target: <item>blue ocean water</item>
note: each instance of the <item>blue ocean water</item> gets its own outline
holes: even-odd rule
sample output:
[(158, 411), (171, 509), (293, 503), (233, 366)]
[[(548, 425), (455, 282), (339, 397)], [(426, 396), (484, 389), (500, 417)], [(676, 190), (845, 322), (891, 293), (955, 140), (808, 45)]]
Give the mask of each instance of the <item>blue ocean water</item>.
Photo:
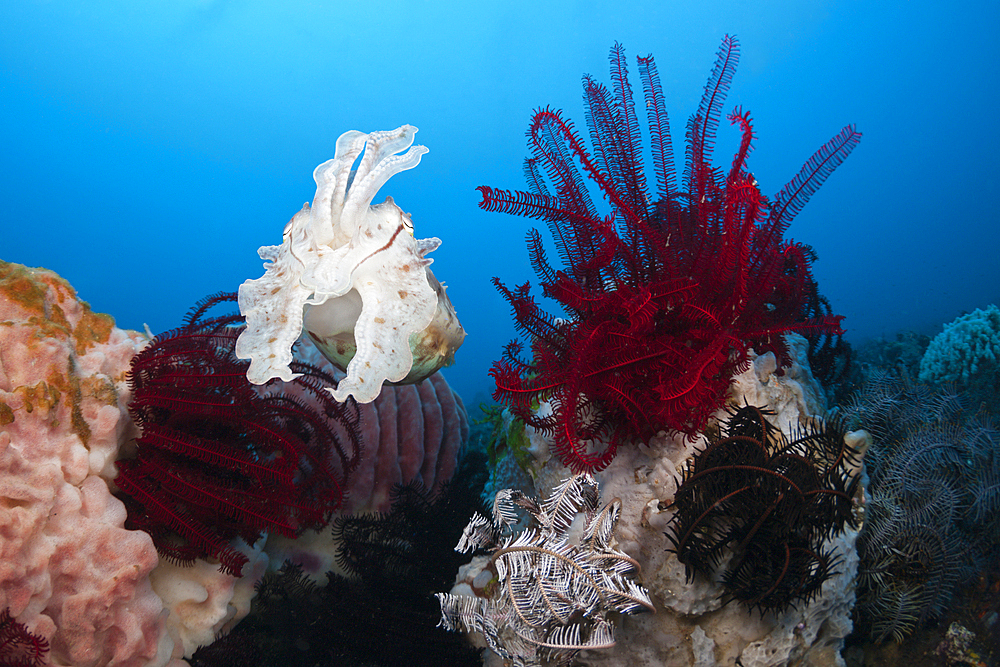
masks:
[[(68, 279), (95, 310), (112, 314), (123, 328), (171, 329), (197, 299), (263, 274), (256, 247), (279, 243), (285, 222), (313, 195), (312, 169), (333, 155), (335, 139), (345, 130), (390, 130), (407, 122), (420, 128), (416, 141), (431, 149), (417, 168), (394, 177), (382, 190), (413, 216), (416, 236), (442, 238), (432, 269), (445, 284), (469, 335), (446, 377), (468, 402), (483, 400), (492, 389), (487, 370), (514, 332), (509, 308), (489, 283), (494, 275), (513, 285), (533, 278), (523, 240), (533, 221), (479, 210), (477, 185), (522, 189), (526, 127), (533, 109), (551, 104), (585, 127), (580, 80), (586, 72), (607, 83), (609, 49), (617, 40), (633, 56), (655, 54), (674, 131), (675, 152), (683, 151), (683, 125), (696, 108), (723, 34), (736, 34), (741, 44), (741, 62), (725, 108), (741, 105), (754, 115), (757, 139), (750, 166), (766, 195), (779, 191), (813, 152), (849, 122), (865, 133), (861, 144), (796, 218), (787, 235), (816, 249), (815, 276), (854, 343), (909, 328), (931, 334), (960, 313), (1000, 301), (995, 170), (1000, 135), (995, 118), (1000, 86), (1000, 6), (992, 2), (866, 2), (729, 1), (713, 3), (647, 2), (448, 3), (227, 0), (18, 0), (0, 5), (0, 259), (50, 268)], [(717, 164), (728, 164), (739, 142), (736, 130), (723, 127), (715, 150)]]

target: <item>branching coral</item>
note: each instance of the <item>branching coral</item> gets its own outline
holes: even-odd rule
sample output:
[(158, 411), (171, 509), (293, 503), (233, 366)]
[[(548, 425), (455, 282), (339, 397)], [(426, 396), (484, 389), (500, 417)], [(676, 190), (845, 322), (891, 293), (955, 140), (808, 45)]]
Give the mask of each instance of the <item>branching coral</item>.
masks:
[[(611, 53), (613, 91), (586, 75), (584, 82), (588, 130), (594, 150), (588, 152), (572, 123), (550, 108), (537, 111), (527, 134), (533, 157), (526, 161), (527, 192), (514, 192), (482, 186), (481, 208), (545, 220), (564, 266), (560, 271), (547, 260), (540, 233), (532, 229), (527, 239), (531, 262), (546, 295), (559, 302), (568, 316), (562, 320), (540, 310), (526, 284), (510, 289), (494, 278), (497, 287), (512, 306), (518, 329), (531, 338), (531, 360), (520, 358), (521, 345), (514, 341), (490, 371), (496, 381), (495, 399), (510, 407), (521, 420), (554, 436), (556, 454), (573, 471), (599, 470), (609, 463), (620, 443), (634, 436), (645, 439), (664, 429), (692, 435), (702, 430), (711, 413), (723, 406), (732, 376), (747, 367), (749, 348), (759, 353), (774, 352), (781, 367), (790, 363), (783, 335), (793, 330), (819, 338), (840, 335), (840, 317), (832, 315), (810, 272), (815, 255), (809, 247), (782, 238), (790, 222), (861, 138), (849, 125), (811, 157), (796, 177), (770, 200), (762, 195), (746, 164), (754, 136), (750, 114), (737, 107), (727, 118), (742, 131), (742, 141), (728, 171), (711, 166), (711, 158), (724, 100), (738, 61), (738, 43), (727, 35), (697, 111), (687, 125), (686, 164), (678, 187), (664, 98), (652, 56), (638, 59), (652, 147), (656, 192), (650, 193), (642, 162), (642, 141), (623, 49), (617, 44)], [(611, 211), (603, 216), (587, 188), (587, 178), (597, 186)], [(539, 399), (550, 399), (554, 412), (542, 417), (532, 409)]]
[(343, 500), (343, 485), (360, 458), (359, 428), (356, 405), (335, 402), (323, 388), (336, 380), (319, 369), (300, 362), (291, 362), (297, 390), (314, 399), (308, 404), (282, 393), (280, 381), (258, 390), (246, 380), (247, 363), (236, 358), (232, 350), (242, 330), (239, 315), (207, 317), (208, 310), (217, 303), (235, 300), (235, 295), (218, 294), (202, 301), (188, 316), (184, 327), (159, 336), (132, 360), (129, 381), (134, 395), (128, 409), (142, 429), (134, 457), (118, 460), (119, 474), (116, 480), (129, 511), (129, 526), (148, 531), (161, 554), (182, 562), (209, 555), (220, 559), (220, 569), (238, 577), (248, 558), (228, 544), (235, 536), (252, 545), (267, 530), (289, 536), (326, 525)]
[(695, 572), (710, 574), (728, 560), (722, 579), (729, 597), (762, 611), (781, 610), (817, 595), (823, 582), (833, 574), (836, 559), (822, 547), (824, 542), (852, 522), (853, 497), (858, 486), (859, 456), (844, 440), (844, 430), (836, 423), (817, 426), (787, 439), (766, 419), (767, 411), (750, 405), (735, 411), (724, 426), (724, 437), (714, 439), (688, 463), (673, 501), (675, 512), (668, 536), (690, 579)]
[[(455, 550), (465, 552), (483, 548), (490, 550), (490, 567), (495, 576), (489, 599), (441, 593), (442, 626), (451, 630), (482, 633), (493, 650), (517, 667), (545, 664), (568, 665), (580, 650), (612, 647), (615, 641), (608, 612), (632, 613), (655, 609), (646, 590), (626, 577), (638, 568), (637, 562), (611, 545), (621, 508), (618, 498), (599, 509), (599, 489), (590, 475), (576, 475), (557, 487), (550, 498), (541, 504), (516, 490), (506, 489), (495, 496), (492, 522), (478, 513), (473, 516)], [(506, 535), (517, 522), (519, 509), (526, 511), (537, 525), (517, 534)], [(581, 511), (586, 517), (582, 539), (575, 545), (567, 533)]]
[[(247, 318), (247, 328), (236, 344), (236, 356), (251, 361), (247, 376), (252, 383), (262, 384), (276, 377), (288, 382), (294, 378), (291, 348), (303, 329), (334, 363), (347, 364), (347, 377), (331, 390), (339, 402), (351, 395), (364, 404), (376, 398), (384, 382), (417, 382), (450, 363), (465, 334), (443, 287), (430, 272), (426, 255), (440, 245), (439, 238), (415, 239), (411, 219), (390, 198), (375, 207), (370, 204), (382, 185), (393, 175), (416, 166), (427, 148), (412, 145), (416, 128), (406, 125), (392, 131), (367, 133), (348, 131), (339, 137), (334, 158), (318, 166), (313, 173), (317, 188), (311, 209), (307, 203), (286, 226), (281, 246), (262, 246), (258, 252), (267, 263), (264, 277), (244, 282), (239, 291), (240, 310)], [(350, 169), (364, 149), (357, 171)]]

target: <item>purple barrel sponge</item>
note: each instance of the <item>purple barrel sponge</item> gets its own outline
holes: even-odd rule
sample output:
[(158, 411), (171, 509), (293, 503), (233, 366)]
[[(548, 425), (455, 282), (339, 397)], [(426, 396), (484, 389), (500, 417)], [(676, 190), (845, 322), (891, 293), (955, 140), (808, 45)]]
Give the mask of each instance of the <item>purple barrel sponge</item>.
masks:
[[(459, 395), (452, 390), (439, 372), (417, 384), (393, 386), (386, 384), (373, 402), (360, 405), (362, 459), (350, 478), (341, 512), (351, 514), (369, 511), (388, 511), (391, 505), (390, 492), (395, 484), (407, 484), (417, 478), (432, 494), (453, 476), (462, 447), (469, 437), (469, 423), (465, 407)], [(324, 369), (339, 378), (343, 374), (333, 368), (315, 346), (302, 342), (294, 355), (297, 359)]]

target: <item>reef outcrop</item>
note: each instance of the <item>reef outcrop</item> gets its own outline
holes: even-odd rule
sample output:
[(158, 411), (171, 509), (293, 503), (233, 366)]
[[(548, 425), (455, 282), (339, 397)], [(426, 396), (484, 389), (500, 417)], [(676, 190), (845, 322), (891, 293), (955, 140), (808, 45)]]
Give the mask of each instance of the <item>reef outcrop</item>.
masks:
[[(734, 602), (724, 603), (725, 588), (720, 575), (711, 578), (699, 576), (690, 582), (666, 535), (675, 512), (672, 502), (687, 462), (707, 445), (703, 435), (692, 441), (681, 434), (672, 436), (662, 432), (648, 441), (621, 449), (605, 470), (595, 474), (605, 497), (621, 499), (621, 509), (616, 535), (616, 548), (634, 558), (642, 568), (635, 579), (648, 589), (657, 614), (622, 617), (615, 647), (588, 653), (579, 660), (585, 665), (705, 666), (742, 664), (746, 667), (772, 667), (789, 664), (838, 665), (844, 638), (851, 632), (858, 558), (855, 546), (859, 528), (850, 527), (824, 541), (823, 548), (837, 560), (834, 571), (812, 598), (781, 611), (761, 613)], [(826, 413), (824, 394), (810, 372), (807, 357), (808, 342), (799, 334), (786, 336), (791, 362), (780, 376), (774, 353), (750, 354), (752, 364), (735, 378), (727, 397), (729, 405), (766, 405), (776, 413), (770, 420), (784, 433), (794, 433), (813, 425)], [(571, 471), (554, 456), (551, 439), (530, 426), (525, 427), (532, 457), (527, 469), (533, 484), (524, 489), (523, 478), (494, 480), (497, 486), (520, 484), (527, 494), (547, 497)], [(482, 556), (461, 571), (453, 593), (472, 595), (475, 578), (487, 560)], [(847, 433), (848, 444), (863, 452), (867, 433)], [(710, 424), (718, 424), (730, 415), (720, 409)], [(551, 409), (542, 402), (539, 412)]]
[[(160, 558), (147, 532), (126, 529), (127, 508), (116, 495), (116, 459), (133, 455), (140, 432), (127, 410), (133, 396), (127, 379), (131, 361), (150, 341), (146, 334), (117, 328), (112, 317), (92, 312), (66, 281), (50, 271), (0, 261), (0, 613), (8, 609), (12, 620), (48, 643), (48, 664), (63, 667), (184, 667), (183, 659), (236, 625), (249, 611), (255, 585), (271, 562), (325, 547), (269, 536), (251, 547), (236, 539), (230, 545), (248, 560), (239, 578), (219, 571), (218, 564), (202, 559), (185, 568)], [(437, 490), (451, 477), (469, 430), (464, 405), (439, 374), (417, 385), (388, 388), (378, 400), (360, 407), (366, 418), (363, 470), (348, 491), (350, 511), (385, 510), (394, 484), (412, 482)], [(304, 346), (308, 360), (330, 367), (312, 346)], [(331, 569), (333, 550), (310, 560)], [(308, 392), (289, 393), (293, 400), (309, 400)]]

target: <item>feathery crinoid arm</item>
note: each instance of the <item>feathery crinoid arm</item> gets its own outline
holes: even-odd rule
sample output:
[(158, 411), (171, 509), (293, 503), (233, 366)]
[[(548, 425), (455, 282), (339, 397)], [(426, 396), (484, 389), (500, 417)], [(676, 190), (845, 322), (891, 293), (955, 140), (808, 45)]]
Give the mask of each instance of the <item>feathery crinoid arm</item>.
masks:
[[(655, 609), (646, 589), (626, 576), (638, 569), (637, 563), (627, 555), (610, 547), (621, 504), (616, 498), (599, 510), (599, 487), (591, 475), (582, 473), (560, 483), (546, 500), (539, 502), (514, 489), (501, 490), (495, 497), (492, 524), (479, 514), (474, 515), (459, 546), (473, 542), (466, 535), (496, 534), (517, 524), (518, 509), (525, 511), (536, 525), (497, 541), (490, 551), (490, 571), (496, 574), (486, 598), (438, 593), (442, 611), (441, 626), (451, 630), (482, 633), (490, 647), (503, 658), (520, 666), (570, 665), (580, 650), (607, 648), (616, 642), (607, 614), (612, 611), (628, 614)], [(581, 513), (586, 517), (585, 536), (577, 543), (569, 538), (571, 526)]]
[(714, 180), (711, 164), (717, 130), (725, 100), (739, 61), (739, 44), (735, 37), (726, 34), (718, 52), (716, 62), (707, 83), (697, 113), (688, 121), (687, 132), (687, 162), (685, 168), (685, 178), (687, 189), (693, 200), (701, 208), (705, 207), (705, 197), (708, 185)]
[(822, 185), (830, 174), (840, 165), (859, 143), (862, 135), (853, 124), (847, 126), (837, 135), (831, 139), (808, 159), (800, 171), (774, 198), (770, 213), (768, 224), (775, 229), (774, 234), (780, 238), (790, 222), (806, 204), (810, 198)]
[(654, 171), (657, 178), (658, 195), (660, 200), (666, 201), (670, 199), (676, 188), (675, 167), (669, 121), (660, 80), (652, 55), (646, 57), (638, 56), (638, 67), (643, 85), (647, 111), (647, 120), (650, 132)]
[[(638, 57), (656, 185), (652, 193), (642, 163), (641, 130), (622, 46), (612, 47), (610, 84), (583, 77), (588, 145), (562, 112), (546, 107), (535, 112), (527, 134), (531, 157), (525, 162), (526, 192), (511, 192), (482, 187), (485, 208), (545, 219), (561, 264), (551, 262), (541, 234), (533, 229), (527, 236), (529, 256), (544, 296), (557, 301), (564, 311), (557, 317), (544, 312), (525, 287), (499, 289), (511, 304), (517, 328), (530, 342), (530, 358), (519, 359), (520, 345), (511, 345), (490, 372), (498, 383), (494, 396), (524, 421), (552, 438), (551, 452), (574, 472), (596, 472), (607, 466), (622, 443), (642, 441), (665, 429), (694, 438), (724, 403), (733, 377), (748, 368), (751, 348), (758, 354), (773, 352), (782, 368), (792, 363), (784, 334), (800, 331), (810, 340), (810, 361), (832, 369), (842, 353), (840, 321), (820, 294), (810, 269), (816, 258), (809, 247), (783, 238), (788, 222), (861, 137), (851, 126), (820, 150), (772, 202), (762, 194), (748, 164), (755, 140), (751, 115), (738, 106), (728, 116), (742, 136), (730, 167), (712, 165), (717, 132), (740, 55), (736, 38), (724, 37), (697, 111), (687, 124), (684, 176), (678, 183), (662, 86), (652, 57)], [(535, 415), (543, 402), (550, 411)]]

